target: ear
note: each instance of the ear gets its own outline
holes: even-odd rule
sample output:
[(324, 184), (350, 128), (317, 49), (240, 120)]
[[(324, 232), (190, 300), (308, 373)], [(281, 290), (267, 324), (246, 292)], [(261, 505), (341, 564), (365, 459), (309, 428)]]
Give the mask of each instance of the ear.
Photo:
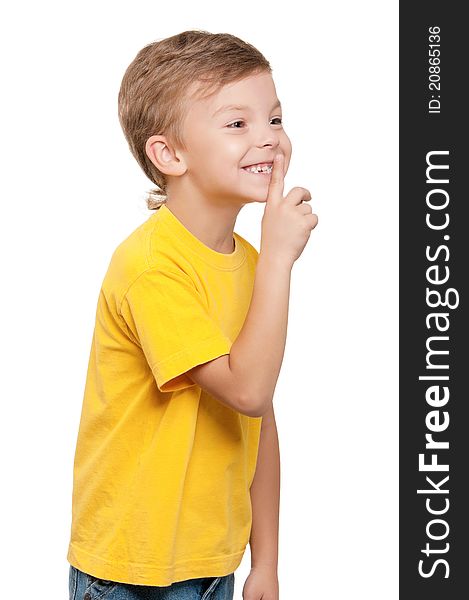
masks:
[(165, 136), (159, 135), (149, 137), (145, 145), (145, 152), (153, 164), (164, 174), (172, 176), (178, 176), (184, 174), (187, 169), (184, 159), (175, 149), (170, 143)]

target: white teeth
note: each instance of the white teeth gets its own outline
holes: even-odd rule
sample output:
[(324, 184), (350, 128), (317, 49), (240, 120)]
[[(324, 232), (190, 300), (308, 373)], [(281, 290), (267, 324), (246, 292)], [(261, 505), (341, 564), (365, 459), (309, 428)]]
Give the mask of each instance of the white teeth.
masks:
[(244, 169), (250, 172), (255, 173), (263, 172), (264, 173), (271, 173), (272, 171), (272, 165), (265, 165), (261, 167), (259, 166), (245, 167)]

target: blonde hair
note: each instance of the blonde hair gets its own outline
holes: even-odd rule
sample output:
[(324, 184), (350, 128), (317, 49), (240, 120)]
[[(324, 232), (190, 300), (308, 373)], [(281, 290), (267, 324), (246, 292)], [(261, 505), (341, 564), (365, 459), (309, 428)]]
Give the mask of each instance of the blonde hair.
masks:
[[(126, 70), (118, 93), (118, 112), (119, 120), (131, 152), (147, 176), (157, 187), (148, 191), (147, 206), (149, 210), (158, 209), (167, 199), (167, 181), (164, 174), (152, 163), (145, 151), (145, 144), (151, 135), (165, 135), (176, 147), (186, 150), (182, 133), (182, 126), (191, 99), (205, 97), (219, 90), (223, 85), (237, 81), (251, 74), (264, 71), (272, 72), (269, 62), (255, 47), (228, 33), (211, 33), (201, 30), (190, 30), (149, 44), (141, 49)], [(187, 91), (194, 81), (201, 84), (189, 99)]]

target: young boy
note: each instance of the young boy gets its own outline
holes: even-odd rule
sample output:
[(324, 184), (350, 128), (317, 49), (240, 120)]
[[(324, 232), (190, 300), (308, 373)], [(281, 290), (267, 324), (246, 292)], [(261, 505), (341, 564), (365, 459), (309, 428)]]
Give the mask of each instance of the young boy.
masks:
[[(231, 35), (189, 31), (145, 46), (126, 70), (119, 94), (119, 118), (131, 151), (149, 178), (158, 186), (147, 206), (158, 209), (114, 251), (100, 291), (74, 462), (71, 538), (67, 558), (70, 565), (70, 599), (233, 599), (234, 575), (249, 541), (252, 569), (243, 589), (244, 600), (278, 600), (277, 554), (280, 471), (277, 433), (272, 401), (285, 347), (291, 268), (302, 252), (318, 219), (307, 202), (312, 197), (307, 189), (295, 187), (283, 198), (283, 179), (291, 158), (291, 143), (282, 126), (281, 109), (267, 60), (254, 47)], [(238, 213), (246, 203), (265, 202), (260, 252), (233, 230)]]

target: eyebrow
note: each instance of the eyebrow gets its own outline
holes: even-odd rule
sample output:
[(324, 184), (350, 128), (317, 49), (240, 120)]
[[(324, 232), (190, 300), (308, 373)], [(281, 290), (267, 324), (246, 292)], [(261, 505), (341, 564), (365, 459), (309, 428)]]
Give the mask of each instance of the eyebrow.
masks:
[[(212, 117), (213, 117), (220, 113), (225, 112), (236, 110), (246, 110), (244, 109), (250, 110), (250, 106), (240, 105), (225, 105), (220, 107), (213, 113)], [(281, 102), (277, 101), (272, 108), (271, 111), (277, 107), (281, 108)]]

